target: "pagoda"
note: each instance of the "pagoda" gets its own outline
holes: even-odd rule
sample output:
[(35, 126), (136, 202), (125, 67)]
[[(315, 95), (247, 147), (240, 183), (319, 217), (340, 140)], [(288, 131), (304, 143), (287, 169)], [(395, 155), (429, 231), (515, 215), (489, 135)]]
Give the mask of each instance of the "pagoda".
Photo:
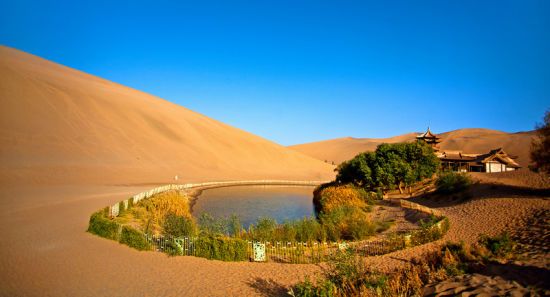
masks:
[(417, 140), (426, 142), (428, 144), (435, 150), (433, 151), (439, 151), (439, 149), (438, 145), (441, 141), (439, 137), (431, 132), (429, 126), (427, 130), (427, 131), (417, 136), (416, 135)]

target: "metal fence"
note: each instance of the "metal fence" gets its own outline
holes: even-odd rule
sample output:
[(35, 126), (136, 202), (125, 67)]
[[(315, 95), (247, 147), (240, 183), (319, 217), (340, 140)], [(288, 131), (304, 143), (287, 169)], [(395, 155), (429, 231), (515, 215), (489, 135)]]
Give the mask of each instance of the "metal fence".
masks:
[[(246, 258), (242, 260), (265, 262), (288, 263), (300, 263), (304, 264), (325, 262), (339, 251), (350, 249), (363, 256), (372, 256), (381, 255), (405, 248), (406, 244), (404, 240), (376, 239), (378, 240), (354, 242), (288, 242), (246, 241)], [(152, 246), (154, 250), (167, 253), (172, 255), (199, 256), (203, 254), (200, 248), (200, 246), (196, 244), (198, 237), (189, 237), (177, 238), (158, 235), (145, 235), (147, 240)], [(261, 253), (264, 255), (258, 255), (258, 251), (257, 247), (261, 247)]]

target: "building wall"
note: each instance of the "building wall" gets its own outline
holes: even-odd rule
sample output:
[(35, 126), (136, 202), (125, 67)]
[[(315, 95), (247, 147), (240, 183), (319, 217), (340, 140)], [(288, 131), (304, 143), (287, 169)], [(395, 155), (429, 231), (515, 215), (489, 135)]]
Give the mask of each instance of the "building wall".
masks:
[(506, 165), (499, 162), (491, 161), (493, 162), (490, 162), (486, 163), (486, 172), (499, 172), (506, 171)]

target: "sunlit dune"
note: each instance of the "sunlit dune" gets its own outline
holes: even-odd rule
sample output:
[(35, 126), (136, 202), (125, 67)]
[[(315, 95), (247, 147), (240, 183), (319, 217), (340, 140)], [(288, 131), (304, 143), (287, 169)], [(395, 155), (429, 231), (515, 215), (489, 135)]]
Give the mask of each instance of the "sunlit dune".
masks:
[[(529, 156), (529, 152), (532, 140), (535, 135), (532, 131), (528, 132), (510, 133), (494, 130), (476, 128), (478, 129), (460, 129), (448, 132), (438, 134), (442, 141), (439, 146), (443, 150), (460, 150), (466, 153), (484, 153), (497, 148), (502, 148), (510, 155), (518, 156), (517, 160), (522, 167), (527, 167), (530, 161)], [(413, 141), (418, 133), (409, 133), (384, 139), (360, 138), (354, 138), (348, 137), (290, 146), (292, 149), (311, 156), (323, 161), (333, 162), (337, 164), (349, 159), (361, 152), (375, 150), (378, 145), (382, 143), (392, 143), (406, 141)]]

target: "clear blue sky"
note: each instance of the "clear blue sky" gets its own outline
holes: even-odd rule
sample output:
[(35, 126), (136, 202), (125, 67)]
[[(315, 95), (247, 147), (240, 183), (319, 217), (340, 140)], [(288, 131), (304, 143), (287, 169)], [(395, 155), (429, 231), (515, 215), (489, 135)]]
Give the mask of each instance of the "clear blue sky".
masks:
[(216, 119), (285, 145), (347, 136), (360, 137), (384, 137), (425, 129), (429, 124), (436, 133), (466, 127), (482, 127), (513, 132), (532, 129), (550, 106), (550, 1), (330, 1), (227, 1), (221, 2), (195, 1), (191, 2), (137, 1), (52, 1), (0, 0), (0, 43), (26, 51), (74, 68), (156, 95)]

